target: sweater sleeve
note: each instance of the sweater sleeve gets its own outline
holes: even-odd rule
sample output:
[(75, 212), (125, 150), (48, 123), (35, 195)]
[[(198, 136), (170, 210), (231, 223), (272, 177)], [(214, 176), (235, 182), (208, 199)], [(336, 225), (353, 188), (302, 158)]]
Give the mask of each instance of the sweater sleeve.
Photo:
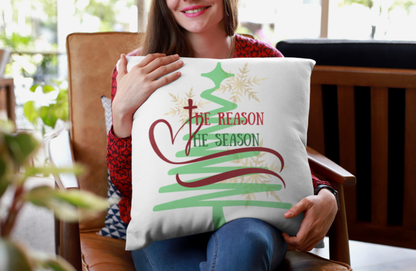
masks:
[(330, 183), (327, 181), (320, 180), (320, 179), (316, 177), (312, 171), (311, 169), (312, 174), (312, 178), (313, 186), (314, 190), (318, 185), (327, 185), (331, 187), (332, 187)]
[[(127, 224), (130, 220), (131, 201), (132, 193), (131, 161), (132, 151), (131, 136), (124, 138), (119, 138), (114, 135), (113, 131), (113, 127), (110, 128), (107, 139), (107, 166), (109, 170), (111, 180), (123, 196), (119, 202), (120, 215), (122, 220)], [(112, 89), (111, 100), (113, 100), (117, 90), (117, 83), (116, 79), (117, 75), (117, 69), (114, 68), (112, 79)]]

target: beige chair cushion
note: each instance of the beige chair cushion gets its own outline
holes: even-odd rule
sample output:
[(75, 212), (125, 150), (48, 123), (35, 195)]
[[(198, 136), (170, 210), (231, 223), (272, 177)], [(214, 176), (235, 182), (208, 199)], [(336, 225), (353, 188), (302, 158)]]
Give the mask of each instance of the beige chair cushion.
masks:
[[(80, 189), (91, 191), (106, 198), (108, 189), (106, 159), (106, 133), (104, 113), (100, 98), (103, 95), (111, 97), (111, 76), (114, 67), (120, 57), (120, 53), (127, 53), (136, 48), (142, 35), (128, 32), (109, 32), (105, 33), (80, 33), (72, 34), (67, 37), (69, 96), (69, 115), (73, 125), (71, 129), (71, 139), (75, 162), (87, 165), (88, 173), (79, 178)], [(99, 218), (80, 223), (80, 231), (99, 229), (104, 225), (105, 213)]]

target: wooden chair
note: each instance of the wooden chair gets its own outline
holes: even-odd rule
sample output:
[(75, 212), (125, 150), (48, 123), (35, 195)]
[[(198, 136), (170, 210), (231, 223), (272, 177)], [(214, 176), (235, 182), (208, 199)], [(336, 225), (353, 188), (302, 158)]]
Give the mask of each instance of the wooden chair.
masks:
[[(71, 164), (73, 160), (88, 166), (88, 174), (77, 179), (70, 176), (57, 176), (56, 181), (60, 189), (81, 189), (91, 191), (105, 198), (107, 191), (106, 145), (105, 117), (100, 100), (101, 95), (111, 96), (111, 72), (121, 53), (126, 53), (135, 48), (142, 35), (130, 33), (76, 33), (68, 36), (67, 41), (67, 47), (69, 70), (69, 96), (70, 118), (72, 125), (69, 132), (65, 131), (50, 141), (49, 147), (50, 155), (55, 165), (59, 166)], [(100, 236), (95, 233), (104, 225), (105, 213), (99, 219), (72, 224), (57, 222), (57, 253), (67, 259), (79, 270), (134, 270), (130, 252), (124, 250), (125, 241)], [(308, 149), (311, 167), (315, 172), (328, 178), (339, 192), (341, 207), (329, 234), (330, 240), (330, 256), (333, 261), (324, 259), (310, 253), (297, 251), (292, 249), (288, 251), (285, 259), (279, 270), (351, 270), (349, 266), (350, 261), (343, 189), (343, 185), (355, 185), (355, 177), (315, 151)]]
[(343, 167), (358, 177), (361, 181), (354, 187), (345, 188), (349, 235), (350, 239), (368, 242), (416, 249), (416, 90), (416, 70), (410, 69), (367, 68), (354, 67), (322, 66), (316, 65), (312, 74), (310, 121), (310, 126), (315, 128), (308, 133), (308, 145), (336, 161)]

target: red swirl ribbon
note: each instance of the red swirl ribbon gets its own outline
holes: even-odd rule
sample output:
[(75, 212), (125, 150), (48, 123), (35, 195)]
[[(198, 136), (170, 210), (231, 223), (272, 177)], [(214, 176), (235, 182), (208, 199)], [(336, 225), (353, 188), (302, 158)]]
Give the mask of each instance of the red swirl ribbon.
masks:
[[(241, 148), (233, 150), (229, 150), (209, 155), (186, 161), (178, 162), (171, 161), (162, 154), (155, 140), (154, 134), (154, 130), (157, 124), (162, 123), (166, 124), (170, 132), (172, 145), (174, 144), (177, 134), (173, 136), (172, 128), (168, 121), (163, 119), (159, 119), (152, 124), (149, 130), (149, 137), (151, 145), (156, 154), (165, 162), (178, 165), (183, 164), (188, 164), (212, 159), (229, 155), (247, 152), (267, 152), (276, 156), (280, 161), (282, 166), (280, 172), (281, 172), (284, 166), (284, 159), (278, 152), (272, 149), (263, 147), (251, 147)], [(246, 168), (233, 170), (212, 176), (193, 182), (184, 182), (180, 179), (179, 174), (176, 174), (176, 181), (181, 185), (185, 187), (199, 187), (204, 186), (247, 174), (269, 174), (275, 176), (280, 179), (285, 187), (287, 187), (282, 177), (275, 172), (267, 169), (254, 167), (252, 168)], [(197, 131), (192, 135), (194, 135), (198, 132), (202, 125), (202, 122)], [(187, 145), (190, 144), (191, 137)]]

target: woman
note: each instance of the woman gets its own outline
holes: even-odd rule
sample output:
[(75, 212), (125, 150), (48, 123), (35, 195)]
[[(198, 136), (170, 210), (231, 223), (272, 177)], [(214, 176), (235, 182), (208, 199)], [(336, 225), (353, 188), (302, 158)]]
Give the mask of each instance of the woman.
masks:
[[(180, 69), (183, 63), (178, 56), (222, 59), (234, 57), (282, 57), (281, 53), (274, 48), (263, 43), (234, 34), (237, 24), (237, 0), (154, 0), (151, 7), (145, 41), (141, 53), (145, 58), (128, 73), (126, 71), (127, 58), (122, 54), (118, 71), (113, 72), (112, 91), (113, 126), (108, 136), (107, 160), (112, 180), (123, 195), (119, 205), (122, 220), (127, 223), (130, 221), (131, 194), (131, 133), (133, 114), (150, 95), (160, 87), (181, 77)], [(336, 199), (328, 189), (320, 189), (315, 195), (305, 198), (285, 213), (285, 218), (292, 218), (303, 212), (305, 216), (297, 236), (291, 237), (262, 221), (248, 218), (232, 221), (214, 232), (154, 242), (147, 248), (131, 252), (137, 270), (274, 270), (284, 258), (287, 243), (300, 250), (311, 250), (325, 235), (334, 219), (337, 209)], [(314, 187), (325, 188), (330, 185), (312, 176)], [(132, 55), (139, 55), (138, 50)]]

